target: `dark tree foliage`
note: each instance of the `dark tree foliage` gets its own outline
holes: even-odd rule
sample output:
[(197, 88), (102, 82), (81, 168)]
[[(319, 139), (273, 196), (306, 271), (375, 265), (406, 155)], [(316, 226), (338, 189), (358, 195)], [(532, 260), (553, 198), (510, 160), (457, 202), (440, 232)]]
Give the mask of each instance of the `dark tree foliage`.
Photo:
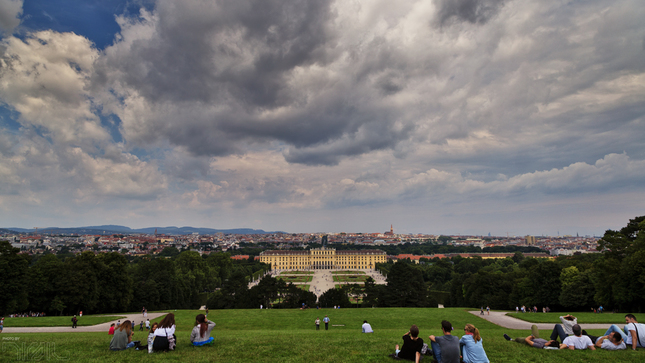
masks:
[(384, 302), (389, 306), (398, 307), (413, 307), (426, 306), (427, 294), (427, 288), (423, 280), (423, 275), (422, 271), (411, 264), (403, 261), (398, 261), (392, 265), (387, 278), (387, 286), (385, 290)]
[(29, 260), (29, 255), (19, 254), (20, 249), (12, 247), (10, 243), (6, 241), (0, 241), (0, 312), (3, 316), (8, 313), (24, 310), (28, 305), (28, 297), (24, 279), (28, 272)]
[(339, 306), (343, 308), (347, 308), (351, 306), (351, 303), (349, 299), (347, 290), (343, 287), (344, 288), (333, 288), (328, 290), (321, 295), (319, 299), (319, 305), (324, 308), (327, 308), (335, 306)]

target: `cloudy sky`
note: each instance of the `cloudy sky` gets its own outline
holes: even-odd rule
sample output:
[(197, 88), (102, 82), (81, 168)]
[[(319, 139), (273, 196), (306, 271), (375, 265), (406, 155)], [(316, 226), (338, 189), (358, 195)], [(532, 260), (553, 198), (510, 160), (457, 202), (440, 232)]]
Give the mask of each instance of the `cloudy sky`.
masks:
[(645, 5), (641, 0), (352, 0), (330, 1), (289, 0), (176, 1), (156, 0), (0, 0), (0, 227), (68, 227), (115, 223), (135, 228), (154, 226), (246, 227), (295, 232), (381, 232), (394, 225), (395, 232), (494, 235), (595, 235), (624, 226), (630, 218), (645, 214)]

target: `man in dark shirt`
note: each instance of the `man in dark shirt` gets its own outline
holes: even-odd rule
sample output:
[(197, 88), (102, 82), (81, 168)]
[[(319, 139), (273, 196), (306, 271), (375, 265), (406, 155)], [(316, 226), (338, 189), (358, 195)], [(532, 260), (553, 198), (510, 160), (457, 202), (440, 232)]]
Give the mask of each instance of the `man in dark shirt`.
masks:
[(402, 359), (413, 360), (417, 363), (419, 363), (421, 356), (421, 350), (423, 346), (423, 339), (418, 337), (419, 331), (418, 327), (416, 325), (412, 325), (409, 331), (402, 337), (404, 342), (403, 346), (400, 350), (398, 343), (396, 346), (396, 350), (395, 355)]
[(442, 326), (443, 336), (437, 337), (430, 335), (431, 345), (434, 357), (440, 363), (460, 363), (460, 358), (459, 337), (452, 335), (452, 324), (444, 319), (441, 323)]

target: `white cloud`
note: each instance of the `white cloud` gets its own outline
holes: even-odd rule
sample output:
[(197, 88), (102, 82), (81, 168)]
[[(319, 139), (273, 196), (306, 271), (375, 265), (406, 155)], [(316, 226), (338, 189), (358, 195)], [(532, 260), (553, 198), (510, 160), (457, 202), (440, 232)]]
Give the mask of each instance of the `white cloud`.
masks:
[(1, 29), (9, 33), (20, 24), (20, 17), (22, 13), (23, 0), (0, 0), (0, 29)]

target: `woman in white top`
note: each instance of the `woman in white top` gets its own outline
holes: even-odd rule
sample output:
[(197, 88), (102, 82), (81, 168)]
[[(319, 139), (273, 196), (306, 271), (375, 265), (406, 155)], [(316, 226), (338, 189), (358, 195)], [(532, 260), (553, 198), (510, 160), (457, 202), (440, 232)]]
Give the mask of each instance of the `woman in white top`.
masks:
[(175, 328), (176, 330), (175, 321), (175, 317), (173, 313), (169, 313), (160, 321), (158, 327), (154, 332), (154, 337), (153, 350), (156, 351), (174, 350), (176, 343)]

